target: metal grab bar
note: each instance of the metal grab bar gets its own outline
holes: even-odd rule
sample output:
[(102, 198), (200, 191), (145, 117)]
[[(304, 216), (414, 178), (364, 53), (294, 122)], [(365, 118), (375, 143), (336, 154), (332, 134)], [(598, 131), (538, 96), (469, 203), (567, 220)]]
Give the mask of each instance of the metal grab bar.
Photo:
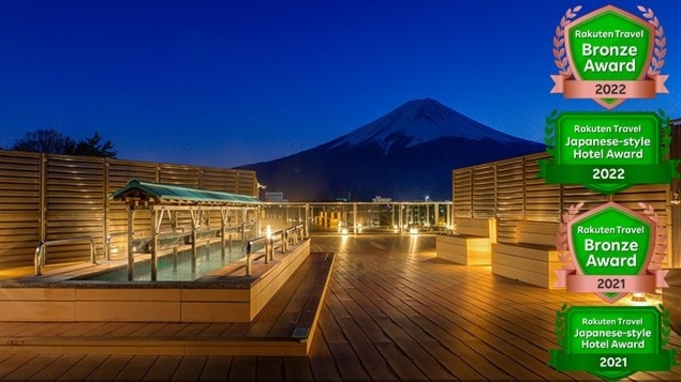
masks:
[(43, 241), (36, 246), (34, 262), (35, 268), (35, 275), (41, 275), (41, 268), (45, 265), (46, 257), (45, 247), (49, 245), (79, 242), (88, 242), (90, 245), (90, 259), (91, 263), (96, 264), (95, 253), (94, 246), (95, 248), (94, 239), (88, 236), (86, 237), (78, 237), (74, 238), (62, 239)]
[(252, 261), (251, 257), (253, 250), (254, 245), (262, 241), (264, 244), (265, 258), (267, 261), (267, 256), (268, 250), (267, 245), (268, 239), (264, 236), (260, 237), (249, 240), (246, 244), (246, 275), (251, 277), (252, 273)]
[(124, 231), (120, 231), (118, 232), (114, 232), (107, 235), (105, 242), (105, 248), (104, 246), (105, 253), (105, 257), (106, 261), (111, 260), (110, 256), (110, 245), (113, 237), (120, 236), (126, 236), (128, 232)]

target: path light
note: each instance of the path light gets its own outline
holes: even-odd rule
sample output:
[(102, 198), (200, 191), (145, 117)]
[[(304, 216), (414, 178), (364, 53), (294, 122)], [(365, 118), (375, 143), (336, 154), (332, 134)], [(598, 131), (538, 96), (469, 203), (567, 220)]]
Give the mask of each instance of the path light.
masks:
[(342, 235), (347, 235), (348, 233), (348, 232), (347, 228), (342, 228), (341, 231)]
[(412, 228), (409, 230), (410, 234), (415, 235), (419, 234), (418, 233), (418, 229), (414, 227), (415, 228)]

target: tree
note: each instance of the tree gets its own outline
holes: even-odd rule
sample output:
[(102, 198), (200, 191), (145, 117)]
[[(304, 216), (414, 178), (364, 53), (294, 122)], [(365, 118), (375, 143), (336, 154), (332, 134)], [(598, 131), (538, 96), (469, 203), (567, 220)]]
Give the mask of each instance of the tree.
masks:
[(38, 130), (25, 133), (24, 136), (16, 141), (11, 149), (21, 151), (37, 152), (53, 154), (78, 155), (108, 157), (115, 158), (117, 153), (113, 148), (113, 143), (109, 140), (103, 143), (100, 135), (97, 131), (91, 138), (87, 138), (78, 142), (56, 130), (51, 129), (45, 130)]
[(98, 132), (95, 132), (92, 138), (87, 138), (81, 141), (76, 145), (75, 150), (73, 154), (77, 155), (92, 156), (98, 156), (116, 158), (117, 152), (113, 150), (113, 143), (109, 140), (103, 143), (101, 143), (102, 138)]
[(11, 150), (47, 153), (50, 154), (63, 154), (75, 148), (75, 142), (70, 138), (65, 136), (59, 131), (52, 129), (46, 130), (38, 130), (25, 133), (23, 137), (17, 140)]

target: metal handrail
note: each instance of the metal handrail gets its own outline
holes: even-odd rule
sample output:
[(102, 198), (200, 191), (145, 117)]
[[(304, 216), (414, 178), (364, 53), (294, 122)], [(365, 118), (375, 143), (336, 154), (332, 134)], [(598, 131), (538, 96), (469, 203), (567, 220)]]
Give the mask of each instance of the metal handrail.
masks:
[(128, 233), (125, 231), (120, 231), (118, 232), (113, 232), (107, 235), (105, 242), (105, 249), (104, 247), (105, 253), (105, 257), (106, 261), (111, 260), (110, 255), (110, 246), (112, 238), (116, 236), (127, 236)]
[(252, 262), (251, 258), (253, 246), (261, 241), (264, 242), (265, 257), (267, 261), (267, 255), (268, 251), (267, 244), (268, 241), (266, 236), (262, 236), (260, 237), (248, 240), (246, 246), (246, 275), (251, 277), (252, 273)]
[(95, 253), (94, 247), (95, 249), (94, 239), (91, 236), (81, 237), (62, 239), (50, 240), (40, 242), (36, 248), (35, 253), (34, 263), (35, 267), (35, 275), (41, 275), (41, 268), (45, 265), (46, 259), (46, 255), (45, 248), (49, 245), (69, 243), (82, 242), (88, 242), (90, 245), (90, 259), (91, 263), (96, 264)]

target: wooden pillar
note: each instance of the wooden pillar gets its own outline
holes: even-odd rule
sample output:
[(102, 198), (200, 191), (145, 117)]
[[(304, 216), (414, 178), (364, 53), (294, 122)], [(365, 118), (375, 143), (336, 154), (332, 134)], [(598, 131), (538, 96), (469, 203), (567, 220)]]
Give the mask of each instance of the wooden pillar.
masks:
[(197, 229), (199, 216), (198, 215), (200, 211), (196, 211), (196, 215), (194, 210), (190, 209), (191, 218), (192, 222), (191, 229), (191, 269), (192, 275), (196, 269), (197, 247)]
[(221, 259), (224, 261), (225, 256), (226, 252), (226, 228), (227, 220), (226, 213), (227, 215), (227, 210), (226, 208), (222, 208), (220, 209), (221, 217)]
[[(171, 226), (173, 234), (178, 234), (179, 222), (178, 217), (179, 211), (173, 211), (168, 210), (169, 218), (171, 222)], [(173, 245), (173, 271), (177, 271), (178, 263), (178, 250), (177, 245)]]
[(127, 210), (127, 248), (128, 246), (127, 255), (127, 265), (128, 281), (132, 281), (134, 278), (134, 247), (133, 243), (134, 225), (134, 205), (128, 205)]
[(159, 214), (158, 210), (154, 209), (151, 212), (151, 269), (151, 281), (157, 281), (157, 259), (158, 239), (158, 235), (160, 224), (159, 218)]
[(309, 235), (309, 232), (310, 208), (309, 204), (305, 204), (305, 214), (304, 233), (305, 235)]
[(242, 221), (241, 228), (241, 239), (242, 245), (245, 245), (246, 239), (246, 226), (247, 212), (245, 208), (242, 208), (242, 216), (241, 223)]

